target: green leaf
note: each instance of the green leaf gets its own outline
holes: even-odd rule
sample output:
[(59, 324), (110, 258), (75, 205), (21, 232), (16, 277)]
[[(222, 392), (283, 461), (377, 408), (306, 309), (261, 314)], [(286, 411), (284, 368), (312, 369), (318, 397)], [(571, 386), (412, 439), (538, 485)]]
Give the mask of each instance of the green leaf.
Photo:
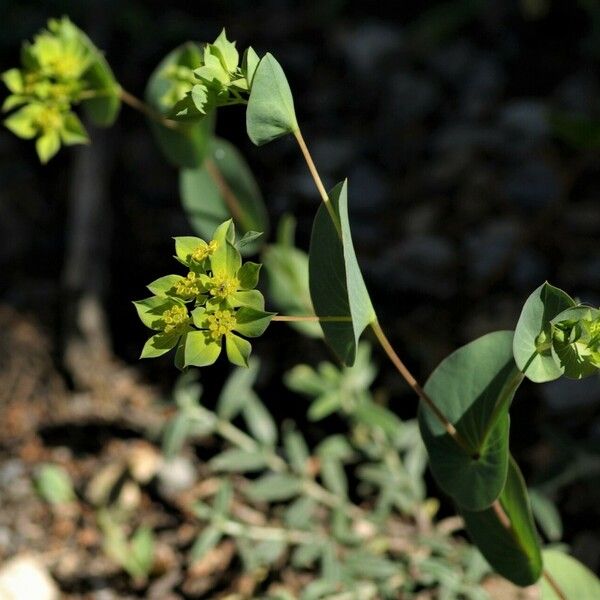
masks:
[(505, 485), (499, 497), (499, 502), (510, 523), (510, 528), (501, 522), (493, 507), (482, 511), (474, 512), (459, 508), (464, 519), (467, 531), (486, 559), (499, 574), (520, 586), (527, 586), (536, 582), (541, 575), (542, 567), (541, 552), (524, 481), (517, 464), (511, 457)]
[(555, 505), (545, 494), (534, 489), (530, 489), (529, 492), (531, 503), (532, 511), (536, 521), (549, 541), (556, 542), (562, 538), (563, 530), (560, 514)]
[(2, 73), (1, 78), (9, 90), (13, 94), (21, 94), (23, 91), (23, 77), (21, 71), (17, 68), (12, 68)]
[(101, 127), (109, 127), (115, 122), (119, 114), (121, 104), (120, 95), (121, 89), (110, 67), (103, 54), (93, 43), (85, 33), (73, 25), (77, 30), (81, 40), (93, 57), (92, 63), (85, 73), (84, 78), (89, 84), (90, 88), (97, 93), (97, 97), (84, 100), (82, 106), (86, 114), (95, 125)]
[(214, 364), (221, 352), (221, 343), (216, 341), (204, 331), (193, 331), (187, 334), (184, 352), (184, 366), (193, 366), (202, 367)]
[(50, 131), (45, 133), (36, 140), (36, 150), (42, 164), (46, 164), (60, 149), (60, 135), (58, 131)]
[(369, 400), (365, 400), (358, 405), (352, 412), (352, 416), (360, 422), (374, 428), (378, 428), (385, 432), (392, 439), (396, 436), (398, 432), (403, 426), (402, 421), (392, 412), (386, 408), (375, 403)]
[[(264, 312), (265, 304), (264, 297), (259, 290), (244, 290), (242, 291), (238, 291), (234, 293), (229, 297), (228, 302), (233, 308), (240, 307), (244, 307), (250, 309), (254, 309), (255, 311)], [(271, 315), (276, 313), (267, 313)]]
[(270, 323), (275, 313), (260, 311), (250, 307), (244, 306), (236, 312), (236, 317), (237, 323), (233, 330), (236, 331), (247, 337), (258, 337), (262, 335)]
[(299, 474), (305, 474), (307, 467), (310, 457), (310, 453), (306, 442), (302, 434), (296, 430), (293, 429), (284, 431), (283, 438), (284, 447), (290, 464), (293, 470)]
[(315, 515), (315, 511), (318, 506), (317, 502), (312, 498), (308, 496), (300, 496), (287, 507), (284, 514), (284, 522), (287, 527), (293, 529), (309, 529), (313, 526)]
[(339, 497), (346, 498), (348, 494), (348, 482), (342, 463), (336, 459), (324, 457), (321, 461), (320, 475), (325, 487)]
[(237, 274), (240, 285), (240, 289), (245, 290), (254, 289), (258, 283), (261, 264), (248, 261), (242, 265)]
[(217, 241), (218, 244), (216, 249), (210, 257), (210, 265), (214, 275), (218, 275), (227, 276), (232, 278), (236, 277), (237, 273), (241, 266), (242, 262), (240, 252), (228, 238), (233, 227), (232, 221), (230, 219), (218, 227), (213, 235), (213, 239)]
[(89, 143), (89, 138), (83, 125), (75, 113), (70, 112), (65, 115), (63, 126), (60, 132), (60, 136), (63, 143), (67, 145), (85, 144)]
[(342, 242), (328, 212), (323, 204), (319, 208), (314, 221), (309, 252), (309, 280), (311, 297), (316, 314), (320, 317), (342, 317), (348, 320), (340, 322), (320, 322), (326, 341), (345, 365), (350, 366), (354, 363), (359, 338), (365, 328), (377, 319), (357, 261), (352, 241), (348, 217), (347, 194), (347, 180), (336, 186), (329, 194), (332, 207), (339, 219), (341, 230)]
[(248, 47), (245, 51), (243, 56), (242, 63), (242, 71), (247, 81), (248, 89), (251, 89), (255, 72), (261, 59), (252, 47)]
[(318, 397), (310, 406), (307, 413), (308, 419), (315, 422), (323, 419), (341, 409), (342, 405), (342, 398), (340, 392), (337, 390), (333, 390)]
[[(208, 152), (209, 142), (214, 130), (214, 111), (207, 115), (200, 118), (184, 122), (177, 122), (176, 127), (167, 127), (152, 120), (148, 121), (157, 143), (167, 160), (176, 167), (185, 168), (195, 168), (201, 165)], [(167, 77), (168, 68), (173, 65), (187, 66), (191, 69), (197, 67), (201, 59), (200, 49), (196, 44), (189, 42), (171, 51), (160, 63), (151, 75), (146, 88), (145, 97), (149, 105), (161, 114), (167, 116), (173, 106), (166, 106), (163, 99), (173, 84)]]
[(225, 28), (223, 29), (215, 41), (213, 46), (217, 48), (222, 59), (223, 66), (231, 73), (236, 70), (239, 62), (239, 54), (236, 48), (236, 42), (230, 42), (227, 38)]
[(469, 454), (455, 442), (430, 409), (422, 402), (419, 407), (419, 423), (422, 436), (428, 451), (431, 470), (437, 482), (444, 491), (454, 498), (459, 505), (470, 510), (481, 510), (489, 506), (499, 495), (503, 488), (508, 467), (509, 405), (522, 377), (514, 362), (512, 350), (513, 331), (500, 331), (488, 334), (462, 347), (450, 355), (436, 368), (425, 385), (425, 391), (439, 409), (454, 426), (471, 450)]
[(251, 452), (235, 448), (231, 448), (219, 454), (209, 461), (208, 465), (214, 471), (221, 471), (237, 473), (249, 472), (262, 470), (267, 466), (267, 462), (264, 453), (258, 451)]
[(162, 277), (154, 281), (147, 286), (148, 290), (157, 296), (161, 296), (164, 297), (173, 295), (173, 290), (176, 284), (185, 279), (181, 275), (171, 274)]
[(182, 411), (170, 420), (165, 427), (162, 436), (162, 451), (166, 460), (171, 461), (181, 450), (190, 432), (190, 424), (189, 417)]
[(585, 566), (574, 558), (556, 550), (544, 550), (543, 555), (544, 569), (561, 591), (562, 599), (557, 593), (546, 577), (541, 579), (541, 600), (594, 600), (600, 597), (600, 580)]
[(250, 342), (240, 337), (230, 333), (225, 336), (227, 357), (230, 362), (235, 365), (241, 367), (248, 367), (248, 359), (251, 353), (252, 349)]
[(140, 576), (147, 577), (151, 570), (154, 562), (154, 534), (150, 528), (145, 526), (138, 528), (132, 537), (130, 543), (131, 551), (130, 558), (132, 562), (131, 571), (139, 573)]
[(302, 487), (302, 483), (301, 479), (295, 476), (287, 474), (267, 474), (252, 482), (245, 490), (246, 495), (252, 500), (256, 501), (275, 502), (288, 500), (300, 494)]
[(222, 533), (215, 527), (211, 525), (205, 528), (195, 541), (190, 552), (190, 559), (193, 561), (199, 561), (204, 555), (218, 544), (222, 537)]
[(246, 123), (248, 135), (254, 144), (260, 146), (299, 129), (295, 113), (293, 97), (283, 69), (277, 61), (271, 54), (267, 53), (259, 62), (254, 75), (246, 113)]
[(534, 291), (525, 302), (515, 330), (514, 343), (514, 355), (516, 363), (519, 369), (524, 372), (526, 377), (537, 383), (551, 381), (560, 377), (563, 371), (553, 358), (551, 352), (551, 320), (564, 310), (575, 305), (574, 301), (564, 292), (546, 282)]
[[(232, 144), (221, 138), (213, 138), (209, 141), (207, 156), (211, 162), (195, 162), (192, 166), (179, 171), (179, 188), (182, 205), (193, 228), (200, 235), (208, 239), (216, 227), (228, 218), (233, 218), (242, 234), (255, 230), (267, 232), (269, 228), (268, 214), (258, 185), (244, 158)], [(239, 247), (243, 254), (248, 255), (255, 253), (260, 246), (261, 240), (256, 240)]]
[(272, 416), (259, 398), (258, 398), (254, 392), (247, 397), (242, 409), (242, 413), (249, 431), (254, 438), (261, 443), (270, 446), (274, 446), (277, 441), (277, 428)]
[(228, 421), (233, 420), (239, 413), (244, 405), (250, 397), (254, 395), (252, 388), (255, 382), (259, 368), (259, 362), (256, 358), (251, 358), (247, 369), (236, 369), (230, 376), (223, 387), (217, 402), (216, 412), (221, 419)]
[(181, 332), (177, 332), (167, 334), (162, 332), (156, 334), (147, 340), (142, 350), (140, 357), (141, 359), (148, 358), (155, 358), (166, 354), (176, 346), (178, 341), (181, 336)]
[(31, 139), (35, 137), (37, 133), (37, 127), (35, 126), (36, 106), (28, 105), (15, 112), (6, 119), (5, 118), (4, 125), (13, 133), (23, 139)]
[(68, 473), (63, 467), (53, 464), (45, 464), (40, 467), (35, 479), (35, 485), (38, 493), (45, 501), (54, 504), (62, 504), (71, 502), (76, 498), (71, 479)]
[(136, 301), (133, 302), (140, 319), (146, 327), (156, 330), (161, 330), (162, 321), (161, 320), (163, 312), (171, 308), (179, 302), (169, 298), (154, 296), (142, 300)]

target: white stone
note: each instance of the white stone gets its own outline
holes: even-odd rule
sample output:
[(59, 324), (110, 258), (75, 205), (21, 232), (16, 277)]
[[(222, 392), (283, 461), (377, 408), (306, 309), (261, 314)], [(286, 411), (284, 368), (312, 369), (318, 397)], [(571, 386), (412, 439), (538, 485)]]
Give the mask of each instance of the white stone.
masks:
[(44, 566), (34, 557), (22, 555), (14, 558), (3, 564), (0, 568), (0, 600), (59, 600), (59, 589), (48, 573)]

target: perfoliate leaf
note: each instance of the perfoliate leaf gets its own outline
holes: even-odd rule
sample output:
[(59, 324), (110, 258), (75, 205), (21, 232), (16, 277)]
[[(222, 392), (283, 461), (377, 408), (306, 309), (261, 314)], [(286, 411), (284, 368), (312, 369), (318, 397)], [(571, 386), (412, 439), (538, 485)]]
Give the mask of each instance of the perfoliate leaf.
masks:
[(167, 275), (160, 278), (147, 285), (148, 290), (157, 296), (161, 296), (164, 297), (173, 295), (174, 288), (176, 284), (185, 279), (181, 275), (171, 274), (172, 275)]
[(559, 541), (562, 537), (563, 530), (561, 517), (554, 503), (544, 494), (540, 491), (530, 488), (529, 493), (533, 515), (536, 521), (548, 540), (555, 542)]
[(329, 195), (332, 208), (339, 220), (342, 240), (327, 210), (323, 204), (319, 207), (313, 226), (309, 255), (309, 280), (311, 297), (316, 314), (320, 317), (337, 317), (345, 320), (333, 322), (321, 320), (320, 324), (327, 342), (345, 365), (352, 366), (355, 360), (358, 342), (361, 334), (368, 325), (377, 319), (355, 255), (348, 216), (347, 195), (347, 181), (336, 185)]
[[(200, 114), (198, 118), (187, 122), (177, 122), (176, 126), (167, 127), (150, 120), (149, 124), (157, 142), (166, 159), (175, 166), (181, 168), (195, 168), (200, 166), (208, 151), (208, 147), (214, 128), (214, 113), (212, 112), (204, 116)], [(153, 109), (164, 115), (169, 115), (173, 105), (165, 105), (165, 100), (174, 83), (168, 78), (169, 66), (184, 66), (192, 69), (200, 65), (201, 55), (200, 47), (190, 42), (178, 47), (168, 54), (159, 64), (152, 74), (147, 84), (145, 95), (146, 100)]]
[[(511, 458), (505, 485), (498, 499), (505, 516), (500, 516), (498, 512), (492, 508), (477, 512), (460, 509), (468, 532), (488, 562), (499, 574), (520, 586), (527, 586), (536, 582), (541, 575), (542, 567), (541, 552), (524, 481), (516, 462)], [(508, 522), (502, 523), (503, 518), (508, 518)]]
[(515, 361), (519, 369), (524, 372), (525, 376), (536, 383), (546, 382), (559, 378), (564, 372), (553, 358), (551, 352), (551, 320), (564, 310), (575, 305), (574, 301), (564, 292), (546, 282), (532, 293), (525, 303), (516, 327), (513, 346)]
[(470, 449), (469, 453), (456, 443), (429, 408), (421, 401), (419, 408), (419, 423), (422, 436), (428, 451), (432, 473), (440, 487), (462, 507), (471, 510), (481, 510), (491, 505), (504, 487), (508, 466), (509, 406), (516, 389), (522, 380), (522, 375), (515, 365), (512, 351), (513, 331), (501, 331), (488, 334), (460, 348), (444, 360), (431, 375), (424, 388), (426, 393), (456, 429)]
[(37, 133), (37, 128), (35, 125), (35, 108), (30, 105), (27, 105), (11, 115), (4, 121), (4, 125), (14, 134), (23, 139), (31, 139), (35, 137)]
[(271, 54), (267, 53), (259, 62), (254, 75), (246, 113), (246, 124), (249, 137), (254, 144), (260, 146), (297, 130), (298, 126), (294, 106), (293, 97), (283, 69), (277, 61)]
[(546, 577), (543, 577), (540, 583), (541, 591), (541, 600), (579, 600), (593, 600), (600, 597), (600, 580), (585, 566), (572, 557), (556, 550), (544, 550), (543, 555), (544, 569), (552, 579), (553, 584), (559, 588), (562, 598), (557, 593)]

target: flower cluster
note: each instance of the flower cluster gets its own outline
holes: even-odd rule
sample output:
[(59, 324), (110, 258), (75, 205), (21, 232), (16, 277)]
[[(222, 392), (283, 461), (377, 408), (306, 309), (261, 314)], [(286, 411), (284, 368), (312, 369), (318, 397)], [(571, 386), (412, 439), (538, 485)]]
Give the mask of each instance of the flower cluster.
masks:
[(53, 19), (48, 22), (48, 28), (37, 34), (32, 42), (24, 42), (21, 55), (21, 68), (12, 68), (2, 74), (2, 79), (10, 92), (2, 107), (3, 112), (14, 111), (5, 121), (6, 127), (19, 137), (26, 139), (36, 139), (36, 150), (41, 161), (45, 163), (57, 153), (61, 145), (83, 144), (89, 141), (86, 130), (73, 110), (73, 106), (83, 101), (109, 92), (104, 89), (98, 89), (97, 73), (99, 53), (90, 41), (67, 17), (57, 20)]
[(551, 323), (550, 344), (550, 350), (554, 359), (568, 377), (579, 379), (596, 373), (600, 368), (600, 310), (585, 306), (576, 306), (560, 313)]
[(260, 59), (251, 47), (247, 49), (240, 64), (240, 56), (235, 43), (228, 40), (224, 28), (213, 44), (207, 44), (194, 58), (194, 66), (190, 66), (191, 56), (185, 55), (186, 64), (169, 64), (165, 66), (163, 76), (170, 85), (161, 99), (161, 104), (170, 108), (171, 116), (176, 119), (199, 118), (215, 107), (244, 102), (250, 89), (253, 75)]
[(167, 275), (156, 280), (146, 287), (155, 295), (134, 303), (140, 318), (145, 325), (156, 332), (146, 343), (141, 354), (142, 358), (158, 357), (176, 348), (175, 363), (180, 368), (212, 365), (221, 353), (224, 339), (227, 357), (234, 364), (247, 367), (251, 344), (240, 335), (252, 338), (263, 334), (274, 313), (264, 312), (264, 296), (256, 289), (261, 265), (251, 262), (242, 263), (241, 255), (235, 244), (235, 232), (233, 224), (230, 220), (218, 226), (210, 243), (196, 237), (175, 237), (176, 259), (189, 270), (186, 275)]

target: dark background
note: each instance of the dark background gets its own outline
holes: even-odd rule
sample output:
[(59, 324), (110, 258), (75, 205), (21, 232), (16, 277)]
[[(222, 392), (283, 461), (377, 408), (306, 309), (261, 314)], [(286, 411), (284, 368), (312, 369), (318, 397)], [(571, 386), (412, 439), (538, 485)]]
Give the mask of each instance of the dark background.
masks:
[[(213, 41), (223, 26), (242, 49), (251, 44), (259, 51), (272, 51), (284, 67), (290, 81), (304, 134), (328, 187), (348, 175), (355, 242), (365, 276), (382, 321), (396, 347), (421, 380), (453, 349), (490, 330), (513, 328), (525, 298), (546, 279), (588, 303), (600, 304), (600, 222), (598, 150), (587, 137), (599, 117), (600, 5), (592, 0), (569, 1), (535, 0), (369, 3), (343, 0), (222, 2), (50, 1), (0, 1), (0, 70), (16, 66), (21, 40), (31, 37), (52, 16), (69, 15), (103, 50), (123, 87), (141, 97), (149, 74), (168, 51), (185, 40)], [(113, 348), (118, 359), (142, 370), (143, 377), (167, 390), (175, 375), (169, 358), (138, 366), (136, 360), (146, 335), (130, 304), (144, 295), (144, 285), (172, 268), (172, 236), (190, 233), (178, 201), (176, 171), (163, 161), (141, 116), (125, 106), (117, 123), (109, 132), (90, 130), (94, 144), (87, 188), (102, 190), (102, 210), (92, 228), (91, 259), (84, 265), (84, 279), (71, 286), (64, 271), (74, 252), (70, 236), (79, 189), (73, 175), (84, 149), (64, 150), (45, 167), (39, 164), (32, 144), (0, 130), (0, 303), (33, 318), (51, 340), (56, 367), (71, 377), (62, 360), (73, 298), (90, 289), (102, 300)], [(580, 382), (561, 381), (540, 386), (523, 385), (512, 409), (512, 445), (530, 483), (539, 484), (558, 474), (547, 486), (565, 521), (565, 540), (592, 569), (600, 566), (600, 384), (596, 377)], [(249, 161), (262, 188), (274, 225), (285, 211), (298, 218), (298, 244), (306, 248), (318, 196), (291, 138), (257, 150), (246, 137), (243, 110), (227, 109), (219, 115), (218, 133), (237, 144)], [(277, 324), (254, 347), (263, 362), (261, 393), (277, 417), (293, 416), (301, 421), (307, 404), (283, 389), (279, 376), (298, 361), (330, 358), (326, 349)], [(382, 369), (377, 384), (388, 391), (391, 406), (404, 418), (415, 416), (416, 401), (381, 355), (375, 356)], [(564, 115), (592, 120), (577, 139), (554, 124)], [(228, 368), (224, 364), (202, 374), (209, 395), (219, 389)]]

